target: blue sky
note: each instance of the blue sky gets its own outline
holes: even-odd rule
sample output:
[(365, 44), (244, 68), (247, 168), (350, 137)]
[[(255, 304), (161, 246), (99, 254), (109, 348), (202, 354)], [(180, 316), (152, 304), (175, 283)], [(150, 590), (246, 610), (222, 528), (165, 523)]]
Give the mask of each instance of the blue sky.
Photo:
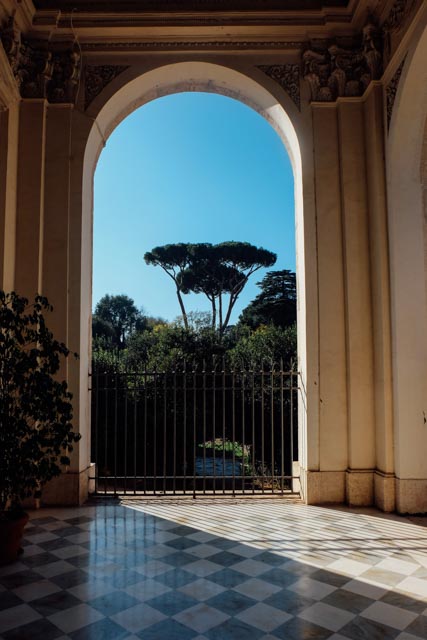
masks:
[[(145, 265), (143, 254), (155, 246), (178, 242), (220, 242), (229, 240), (246, 241), (277, 253), (278, 259), (273, 269), (295, 269), (295, 250), (293, 176), (287, 152), (277, 134), (264, 118), (242, 103), (216, 94), (182, 93), (158, 99), (143, 106), (124, 120), (111, 135), (100, 157), (95, 176), (93, 305), (105, 294), (127, 294), (148, 314), (172, 320), (180, 313), (172, 281), (160, 268)], [(236, 321), (240, 312), (259, 292), (256, 284), (267, 270), (260, 270), (247, 285), (235, 307), (232, 322)], [(187, 310), (209, 310), (209, 304), (202, 295), (185, 296)]]

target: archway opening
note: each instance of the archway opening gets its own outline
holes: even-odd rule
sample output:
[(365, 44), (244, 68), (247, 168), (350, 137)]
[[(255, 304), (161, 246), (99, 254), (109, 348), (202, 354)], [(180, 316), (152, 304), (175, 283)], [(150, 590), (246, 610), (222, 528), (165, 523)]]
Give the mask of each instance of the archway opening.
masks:
[[(292, 460), (297, 457), (297, 397), (289, 390), (290, 372), (296, 362), (296, 309), (293, 175), (287, 152), (275, 131), (256, 111), (231, 98), (211, 93), (178, 93), (154, 100), (127, 117), (112, 133), (98, 163), (95, 179), (94, 241), (93, 390), (96, 397), (100, 375), (109, 408), (95, 403), (92, 422), (93, 436), (92, 458), (98, 465), (98, 489), (188, 489), (183, 471), (197, 490), (275, 491), (291, 487)], [(143, 257), (160, 246), (169, 258), (144, 264)], [(118, 391), (112, 375), (106, 382), (102, 374), (114, 363), (120, 375)], [(134, 447), (127, 452), (115, 439), (117, 429), (119, 442), (124, 429)], [(126, 393), (137, 415), (126, 423), (127, 404), (121, 393)], [(136, 371), (140, 378), (138, 398), (130, 394)], [(183, 277), (187, 288), (175, 290), (176, 278)], [(154, 468), (147, 462), (159, 453)], [(131, 371), (124, 389), (124, 370)], [(115, 403), (120, 411), (115, 425)]]
[[(238, 72), (221, 66), (204, 63), (182, 63), (161, 67), (132, 80), (115, 92), (99, 111), (90, 133), (85, 156), (84, 189), (83, 198), (84, 220), (89, 225), (92, 217), (93, 184), (92, 180), (99, 154), (109, 135), (121, 120), (138, 107), (160, 96), (187, 91), (207, 91), (227, 95), (247, 104), (263, 115), (274, 127), (285, 144), (291, 161), (295, 183), (295, 193), (297, 264), (299, 300), (298, 311), (298, 368), (301, 374), (301, 387), (304, 391), (304, 401), (299, 405), (300, 459), (305, 468), (307, 411), (310, 404), (307, 394), (307, 318), (305, 310), (307, 288), (306, 284), (307, 256), (304, 249), (304, 228), (302, 200), (302, 179), (300, 151), (295, 129), (282, 104), (256, 81)], [(82, 289), (83, 302), (82, 309), (89, 319), (88, 309), (84, 299), (90, 301), (90, 283), (84, 283)], [(86, 264), (91, 257), (91, 237), (83, 248), (82, 259)], [(310, 346), (311, 357), (310, 367), (317, 371), (315, 363), (316, 351)], [(316, 331), (309, 338), (314, 346)], [(316, 318), (312, 317), (309, 323), (314, 327)], [(88, 345), (86, 349), (82, 348), (81, 352), (89, 352)], [(315, 268), (309, 270), (315, 273)]]

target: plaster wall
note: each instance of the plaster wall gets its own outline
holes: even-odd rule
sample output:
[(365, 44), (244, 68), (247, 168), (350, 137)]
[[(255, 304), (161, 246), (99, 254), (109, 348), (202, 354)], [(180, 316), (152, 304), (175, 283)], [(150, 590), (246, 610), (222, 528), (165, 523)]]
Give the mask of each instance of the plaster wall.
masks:
[(80, 106), (48, 104), (45, 100), (10, 100), (0, 112), (0, 276), (4, 287), (32, 297), (37, 290), (48, 296), (55, 308), (51, 324), (56, 335), (81, 356), (78, 361), (69, 359), (63, 370), (74, 396), (75, 424), (83, 436), (73, 455), (70, 469), (44, 494), (47, 502), (77, 503), (85, 498), (90, 460), (90, 414), (89, 373), (92, 261), (93, 176), (103, 145), (117, 124), (135, 109), (160, 96), (181, 91), (213, 91), (242, 101), (261, 113), (279, 133), (291, 157), (295, 182), (298, 297), (298, 330), (300, 382), (299, 420), (300, 464), (302, 494), (307, 503), (342, 502), (358, 505), (377, 504), (381, 509), (402, 511), (427, 510), (426, 426), (423, 419), (427, 360), (425, 346), (426, 282), (424, 272), (424, 219), (420, 181), (419, 126), (424, 131), (427, 101), (413, 99), (421, 90), (416, 78), (427, 51), (413, 46), (399, 98), (388, 141), (385, 136), (383, 84), (372, 82), (362, 98), (341, 98), (333, 103), (310, 103), (307, 85), (301, 83), (301, 110), (280, 86), (254, 66), (254, 60), (243, 60), (238, 56), (172, 56), (137, 61), (106, 86), (85, 112)]

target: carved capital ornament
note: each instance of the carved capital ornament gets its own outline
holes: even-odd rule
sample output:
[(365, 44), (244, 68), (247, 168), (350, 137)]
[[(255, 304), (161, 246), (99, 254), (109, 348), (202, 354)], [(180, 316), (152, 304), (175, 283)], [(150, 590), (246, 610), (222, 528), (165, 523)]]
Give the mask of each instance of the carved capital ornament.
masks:
[(0, 40), (7, 56), (22, 98), (44, 98), (53, 103), (74, 103), (76, 98), (80, 79), (81, 65), (81, 54), (75, 43), (65, 49), (55, 50), (46, 42), (38, 42), (23, 39), (19, 30), (15, 24), (13, 15), (5, 29), (0, 31)]
[(336, 40), (312, 42), (310, 47), (305, 50), (302, 56), (303, 72), (304, 79), (309, 83), (311, 91), (311, 100), (316, 101), (327, 102), (334, 101), (339, 97), (357, 97), (362, 95), (371, 81), (379, 79), (382, 74), (382, 33), (370, 20), (365, 26), (358, 42), (348, 43)]

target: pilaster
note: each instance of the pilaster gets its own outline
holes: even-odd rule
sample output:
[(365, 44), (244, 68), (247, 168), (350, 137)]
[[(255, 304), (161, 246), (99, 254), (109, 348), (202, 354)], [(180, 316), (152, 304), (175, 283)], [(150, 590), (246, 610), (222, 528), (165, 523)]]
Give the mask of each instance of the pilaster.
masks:
[[(389, 478), (394, 472), (394, 453), (391, 339), (389, 255), (384, 157), (384, 115), (383, 88), (378, 82), (371, 86), (364, 103), (365, 137), (369, 218), (369, 233), (372, 303), (374, 374), (373, 381), (374, 389), (376, 443), (376, 466), (380, 474), (377, 478)], [(378, 492), (379, 500), (378, 504), (391, 508), (391, 493), (388, 488)], [(387, 481), (383, 482), (376, 479), (376, 486), (391, 484)], [(389, 497), (382, 497), (385, 491)]]
[(69, 217), (70, 195), (70, 146), (72, 105), (68, 104), (52, 105), (47, 106), (46, 124), (45, 172), (44, 185), (44, 213), (43, 246), (42, 293), (47, 296), (54, 308), (50, 323), (53, 332), (57, 339), (68, 343), (68, 274), (69, 252)]
[(41, 290), (43, 253), (44, 199), (46, 104), (44, 100), (23, 100), (20, 105), (17, 212), (15, 286), (17, 293), (32, 298)]
[(319, 471), (345, 471), (348, 463), (346, 360), (342, 228), (341, 195), (337, 111), (335, 103), (325, 105), (313, 105), (313, 125), (316, 196), (319, 315), (319, 417)]
[(375, 469), (375, 425), (374, 400), (371, 277), (365, 155), (363, 105), (360, 100), (344, 99), (338, 103), (339, 123), (340, 154), (344, 260), (347, 374), (348, 422), (348, 469)]

